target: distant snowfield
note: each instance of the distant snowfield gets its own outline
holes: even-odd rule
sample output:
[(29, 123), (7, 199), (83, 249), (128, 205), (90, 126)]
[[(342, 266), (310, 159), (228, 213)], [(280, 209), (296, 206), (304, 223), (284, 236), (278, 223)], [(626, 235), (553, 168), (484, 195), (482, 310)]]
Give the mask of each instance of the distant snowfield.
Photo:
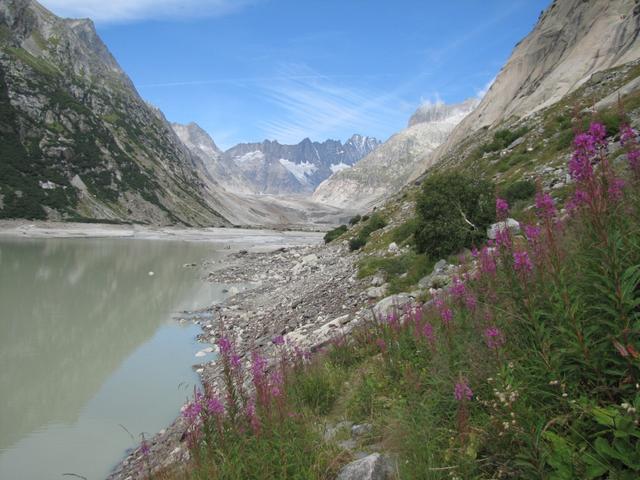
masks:
[(333, 174), (334, 173), (351, 168), (353, 166), (343, 163), (339, 163), (337, 164), (333, 164), (329, 167)]

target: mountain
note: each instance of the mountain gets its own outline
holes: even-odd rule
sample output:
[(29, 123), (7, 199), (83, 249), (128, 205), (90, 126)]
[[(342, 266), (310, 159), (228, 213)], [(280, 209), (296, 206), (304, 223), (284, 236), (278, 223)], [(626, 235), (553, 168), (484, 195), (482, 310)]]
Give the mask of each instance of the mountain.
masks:
[(214, 141), (207, 132), (203, 130), (200, 126), (193, 122), (186, 125), (172, 123), (172, 128), (185, 146), (189, 149), (191, 153), (199, 158), (202, 162), (208, 174), (220, 185), (229, 192), (244, 194), (249, 194), (254, 192), (254, 188), (245, 177), (241, 169), (231, 160), (224, 156), (222, 151), (218, 148)]
[(61, 219), (85, 218), (136, 221), (155, 224), (224, 225), (229, 223), (217, 210), (218, 201), (208, 193), (212, 184), (198, 173), (203, 161), (185, 147), (159, 110), (147, 105), (97, 34), (91, 20), (60, 19), (33, 0), (0, 0), (0, 218), (11, 217)]
[(555, 0), (541, 15), (533, 30), (516, 46), (509, 59), (476, 110), (459, 125), (436, 155), (436, 161), (463, 141), (469, 134), (485, 127), (493, 127), (511, 118), (524, 118), (555, 103), (583, 85), (594, 73), (627, 63), (640, 57), (640, 3), (636, 0)]
[(261, 143), (246, 143), (240, 144), (224, 152), (223, 158), (228, 164), (233, 163), (238, 167), (256, 194), (311, 194), (319, 184), (333, 173), (349, 168), (362, 158), (376, 149), (381, 143), (375, 138), (358, 135), (354, 135), (343, 144), (341, 141), (329, 140), (322, 142), (313, 142), (307, 138), (295, 145), (284, 145), (274, 141), (266, 140)]
[(426, 157), (445, 141), (457, 124), (477, 106), (478, 99), (470, 99), (459, 104), (447, 105), (440, 103), (432, 104), (428, 103), (421, 106), (410, 119), (408, 128), (394, 135), (390, 139), (360, 161), (352, 168), (334, 173), (331, 177), (318, 186), (312, 197), (314, 201), (338, 207), (349, 207), (357, 209), (365, 209), (391, 194), (396, 192), (418, 175), (415, 173), (423, 171), (427, 163)]

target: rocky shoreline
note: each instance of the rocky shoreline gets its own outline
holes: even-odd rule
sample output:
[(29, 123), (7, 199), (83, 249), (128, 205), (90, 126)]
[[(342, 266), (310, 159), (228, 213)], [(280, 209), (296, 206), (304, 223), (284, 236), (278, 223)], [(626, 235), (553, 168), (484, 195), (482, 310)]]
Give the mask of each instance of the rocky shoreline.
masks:
[[(370, 283), (357, 278), (356, 255), (350, 254), (346, 243), (337, 245), (282, 248), (266, 253), (241, 251), (230, 255), (217, 269), (205, 264), (211, 270), (207, 276), (207, 281), (223, 284), (243, 284), (249, 287), (244, 290), (230, 288), (232, 295), (226, 302), (211, 309), (193, 314), (190, 319), (202, 327), (199, 338), (202, 342), (213, 344), (219, 335), (222, 324), (227, 335), (235, 340), (237, 350), (245, 361), (249, 352), (256, 348), (269, 355), (273, 347), (272, 338), (279, 335), (301, 347), (313, 350), (325, 344), (337, 335), (347, 333), (370, 315), (369, 304), (372, 300), (365, 291)], [(108, 480), (131, 480), (142, 477), (150, 471), (156, 472), (174, 464), (188, 460), (189, 453), (182, 436), (186, 426), (182, 418), (178, 417), (174, 423), (148, 440), (149, 450), (146, 454), (139, 447), (131, 451), (109, 476)], [(212, 361), (195, 367), (204, 383), (217, 386), (220, 372), (216, 363)]]

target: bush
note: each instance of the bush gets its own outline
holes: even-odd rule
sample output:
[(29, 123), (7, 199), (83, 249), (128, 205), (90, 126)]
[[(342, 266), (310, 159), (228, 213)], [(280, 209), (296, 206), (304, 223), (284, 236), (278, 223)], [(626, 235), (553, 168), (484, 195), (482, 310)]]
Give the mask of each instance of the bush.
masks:
[(527, 200), (531, 198), (535, 195), (536, 191), (536, 187), (534, 183), (528, 180), (524, 180), (515, 182), (507, 187), (504, 192), (504, 197), (510, 204), (514, 204), (516, 201), (523, 200)]
[(418, 225), (416, 231), (416, 247), (419, 252), (428, 254), (433, 257), (444, 257), (461, 249), (482, 241), (486, 235), (486, 229), (495, 219), (494, 183), (458, 173), (440, 173), (427, 178), (423, 184), (423, 189), (417, 200)]
[(350, 239), (349, 243), (349, 247), (351, 251), (355, 251), (360, 249), (361, 248), (366, 244), (366, 240), (361, 239), (360, 237), (358, 237)]
[(339, 237), (343, 234), (348, 230), (346, 225), (340, 225), (340, 226), (333, 229), (327, 232), (324, 237), (324, 241), (325, 243), (329, 243), (333, 241)]
[(360, 231), (357, 237), (350, 240), (349, 244), (351, 251), (357, 250), (363, 247), (367, 242), (371, 233), (377, 230), (386, 226), (386, 222), (379, 213), (374, 213), (369, 219), (369, 216), (367, 222)]
[(362, 217), (360, 215), (356, 215), (349, 220), (349, 225), (353, 226), (354, 225), (358, 223), (362, 220)]
[(524, 127), (520, 128), (520, 129), (513, 131), (506, 129), (499, 130), (495, 132), (492, 142), (484, 145), (481, 149), (481, 153), (488, 153), (496, 151), (501, 150), (507, 147), (517, 139), (526, 133), (527, 129)]

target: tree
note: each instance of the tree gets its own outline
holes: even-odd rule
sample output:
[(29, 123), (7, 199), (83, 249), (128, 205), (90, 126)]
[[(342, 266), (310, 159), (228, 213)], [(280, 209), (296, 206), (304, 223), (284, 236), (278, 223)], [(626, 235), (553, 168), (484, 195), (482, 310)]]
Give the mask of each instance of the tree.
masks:
[(495, 219), (495, 187), (492, 182), (475, 178), (459, 173), (439, 173), (431, 176), (424, 181), (421, 193), (417, 201), (418, 224), (416, 234), (416, 246), (419, 252), (428, 254), (435, 257), (442, 257), (479, 242), (485, 238), (487, 228)]

